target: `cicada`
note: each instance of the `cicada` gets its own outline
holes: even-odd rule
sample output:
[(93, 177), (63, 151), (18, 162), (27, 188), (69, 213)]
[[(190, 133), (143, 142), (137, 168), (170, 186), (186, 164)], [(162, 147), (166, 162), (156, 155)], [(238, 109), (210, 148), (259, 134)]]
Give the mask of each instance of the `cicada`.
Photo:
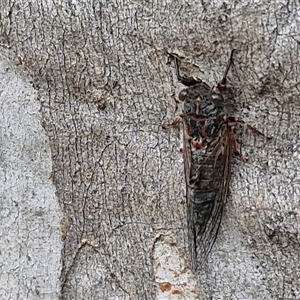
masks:
[(236, 131), (237, 124), (242, 124), (256, 135), (260, 135), (266, 139), (272, 139), (237, 117), (226, 115), (226, 104), (223, 96), (226, 86), (228, 73), (233, 63), (234, 50), (232, 50), (224, 75), (221, 80), (214, 89), (198, 78), (181, 76), (178, 64), (178, 59), (174, 56), (176, 72), (179, 82), (186, 86), (179, 94), (179, 100), (184, 102), (183, 113), (170, 124), (163, 125), (164, 129), (175, 126), (183, 120), (184, 127), (184, 143), (183, 150), (186, 185), (187, 219), (189, 248), (192, 268), (195, 272), (199, 272), (209, 253), (217, 237), (228, 193), (231, 170), (231, 162), (232, 154), (239, 156), (244, 162), (248, 158), (241, 154)]

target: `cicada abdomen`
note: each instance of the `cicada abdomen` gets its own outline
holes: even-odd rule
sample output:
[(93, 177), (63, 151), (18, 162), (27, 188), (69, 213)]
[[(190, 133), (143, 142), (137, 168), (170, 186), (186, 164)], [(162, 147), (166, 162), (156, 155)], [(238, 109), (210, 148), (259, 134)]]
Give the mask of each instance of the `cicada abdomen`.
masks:
[(175, 58), (176, 73), (179, 81), (188, 87), (180, 92), (179, 99), (184, 102), (184, 106), (183, 113), (170, 124), (163, 125), (163, 128), (173, 127), (183, 120), (184, 128), (184, 145), (183, 149), (186, 184), (187, 210), (187, 217), (189, 248), (191, 259), (191, 267), (196, 272), (200, 270), (208, 255), (216, 239), (225, 205), (227, 198), (231, 170), (231, 157), (233, 152), (244, 160), (247, 159), (240, 153), (235, 132), (235, 127), (237, 123), (242, 123), (254, 133), (269, 138), (253, 127), (236, 117), (226, 115), (224, 99), (222, 93), (226, 88), (226, 82), (227, 74), (233, 62), (234, 49), (232, 52), (222, 80), (215, 89), (210, 88), (205, 82), (198, 78), (181, 76), (179, 70), (177, 58)]

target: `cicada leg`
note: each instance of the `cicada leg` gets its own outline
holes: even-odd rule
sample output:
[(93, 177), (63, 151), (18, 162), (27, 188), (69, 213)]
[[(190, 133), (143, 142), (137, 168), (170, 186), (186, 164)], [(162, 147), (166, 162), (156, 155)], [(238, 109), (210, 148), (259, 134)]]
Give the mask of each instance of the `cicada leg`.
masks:
[(219, 128), (220, 128), (225, 125), (229, 127), (229, 129), (231, 132), (231, 140), (233, 152), (235, 155), (239, 156), (241, 160), (246, 161), (247, 161), (248, 157), (242, 154), (240, 150), (240, 147), (237, 136), (235, 132), (235, 126), (230, 125), (233, 123), (238, 123), (243, 124), (245, 128), (249, 129), (253, 134), (261, 136), (267, 140), (273, 139), (270, 137), (264, 134), (255, 128), (238, 117), (229, 116), (231, 117), (229, 117), (223, 117), (223, 119), (221, 123)]
[(267, 140), (273, 139), (270, 137), (264, 134), (254, 127), (244, 121), (238, 117), (227, 117), (227, 120), (230, 122), (239, 123), (243, 124), (245, 128), (249, 129), (253, 134), (258, 135), (263, 137)]
[(186, 114), (180, 114), (182, 115), (177, 116), (172, 123), (168, 124), (163, 124), (162, 127), (163, 129), (167, 129), (171, 127), (174, 127), (181, 122), (182, 122), (183, 118), (186, 117)]

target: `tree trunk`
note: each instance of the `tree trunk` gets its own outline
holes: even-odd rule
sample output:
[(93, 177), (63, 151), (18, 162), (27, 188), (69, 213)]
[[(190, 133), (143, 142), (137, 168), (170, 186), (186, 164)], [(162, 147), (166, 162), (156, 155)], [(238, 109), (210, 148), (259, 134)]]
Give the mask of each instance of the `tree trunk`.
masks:
[[(296, 2), (290, 1), (287, 5), (274, 1), (258, 4), (248, 2), (228, 3), (221, 1), (166, 2), (110, 1), (27, 2), (2, 0), (0, 7), (0, 52), (1, 142), (2, 219), (1, 256), (2, 271), (0, 294), (3, 299), (289, 299), (300, 299), (299, 234), (300, 156), (299, 131), (299, 29), (299, 9)], [(199, 77), (211, 86), (221, 80), (231, 49), (238, 49), (228, 84), (234, 88), (237, 103), (235, 113), (252, 125), (273, 137), (272, 141), (265, 143), (247, 132), (243, 133), (242, 150), (250, 156), (247, 164), (233, 158), (232, 177), (228, 201), (218, 237), (202, 273), (195, 275), (190, 271), (187, 248), (185, 186), (182, 157), (179, 150), (182, 144), (182, 129), (162, 130), (161, 125), (174, 119), (182, 111), (176, 100), (180, 86), (177, 82), (173, 63), (167, 64), (168, 52), (180, 56), (183, 73)]]

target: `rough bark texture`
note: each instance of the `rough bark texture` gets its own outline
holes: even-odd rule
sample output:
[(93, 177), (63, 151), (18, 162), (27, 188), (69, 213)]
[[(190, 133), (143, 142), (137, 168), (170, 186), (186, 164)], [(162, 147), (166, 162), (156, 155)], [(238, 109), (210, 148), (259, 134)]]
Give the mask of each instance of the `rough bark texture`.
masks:
[[(263, 4), (247, 1), (228, 2), (218, 1), (57, 1), (2, 1), (0, 5), (1, 96), (1, 173), (3, 196), (1, 203), (1, 259), (0, 294), (3, 299), (126, 299), (300, 299), (299, 233), (300, 159), (299, 128), (299, 9), (295, 0), (284, 3), (273, 1)], [(230, 198), (218, 238), (205, 269), (197, 278), (189, 270), (186, 249), (185, 193), (182, 158), (179, 150), (181, 143), (179, 130), (162, 131), (161, 125), (173, 119), (176, 114), (176, 99), (178, 90), (173, 65), (166, 65), (167, 51), (176, 53), (186, 61), (182, 66), (186, 73), (197, 76), (213, 86), (221, 77), (229, 54), (232, 48), (240, 50), (229, 82), (237, 88), (238, 115), (275, 138), (268, 144), (245, 134), (242, 149), (250, 155), (249, 163), (234, 161)], [(35, 89), (38, 93), (40, 111), (40, 126), (38, 121)], [(12, 165), (11, 158), (18, 157), (18, 164)], [(25, 170), (37, 170), (27, 177)], [(33, 89), (27, 81), (32, 75)], [(56, 191), (55, 197), (51, 179)]]

